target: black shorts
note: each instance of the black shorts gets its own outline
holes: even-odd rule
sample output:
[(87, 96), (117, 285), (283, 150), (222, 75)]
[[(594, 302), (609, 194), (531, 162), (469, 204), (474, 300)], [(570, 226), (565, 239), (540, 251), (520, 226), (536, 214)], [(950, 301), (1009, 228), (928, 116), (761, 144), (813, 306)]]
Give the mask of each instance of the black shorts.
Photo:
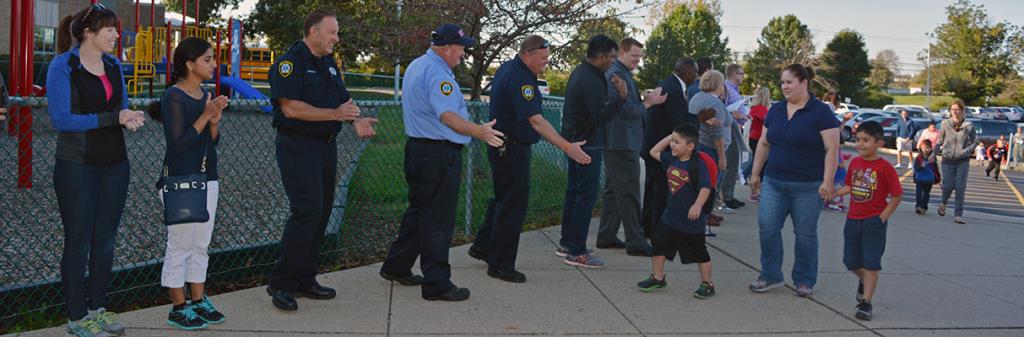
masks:
[(681, 263), (685, 264), (710, 262), (710, 257), (705, 242), (705, 236), (703, 233), (697, 234), (690, 234), (679, 232), (662, 223), (657, 226), (651, 240), (653, 248), (652, 253), (653, 256), (664, 256), (669, 260), (673, 260), (677, 253), (679, 254)]

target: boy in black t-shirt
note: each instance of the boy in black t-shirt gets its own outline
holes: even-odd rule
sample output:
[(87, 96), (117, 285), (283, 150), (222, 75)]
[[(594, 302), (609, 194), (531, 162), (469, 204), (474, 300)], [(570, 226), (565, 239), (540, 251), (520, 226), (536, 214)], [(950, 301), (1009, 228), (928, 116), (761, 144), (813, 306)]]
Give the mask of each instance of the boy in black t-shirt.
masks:
[(655, 159), (659, 160), (668, 180), (668, 202), (660, 223), (651, 237), (653, 248), (652, 261), (654, 270), (650, 277), (637, 284), (641, 291), (649, 292), (666, 286), (664, 267), (666, 260), (673, 260), (678, 252), (682, 264), (697, 263), (701, 278), (701, 285), (694, 293), (695, 297), (702, 299), (715, 295), (715, 288), (711, 279), (711, 267), (710, 258), (705, 243), (704, 227), (707, 221), (709, 210), (705, 206), (716, 183), (717, 167), (709, 155), (694, 150), (697, 143), (697, 129), (690, 125), (681, 125), (673, 130), (672, 134), (662, 140), (653, 147), (650, 154)]

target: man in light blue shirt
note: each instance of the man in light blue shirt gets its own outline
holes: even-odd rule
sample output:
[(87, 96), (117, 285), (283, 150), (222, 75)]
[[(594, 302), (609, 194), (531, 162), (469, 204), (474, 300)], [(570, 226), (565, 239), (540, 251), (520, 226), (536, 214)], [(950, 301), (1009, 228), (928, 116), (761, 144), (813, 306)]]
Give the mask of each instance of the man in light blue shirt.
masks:
[[(412, 62), (406, 70), (402, 95), (403, 118), (408, 138), (405, 150), (404, 173), (409, 189), (409, 205), (403, 216), (398, 236), (392, 245), (380, 271), (382, 278), (405, 285), (421, 285), (422, 297), (427, 300), (461, 301), (469, 298), (470, 290), (452, 284), (448, 253), (454, 228), (458, 192), (462, 169), (462, 148), (475, 137), (495, 147), (502, 146), (502, 133), (492, 129), (493, 121), (482, 125), (470, 122), (466, 103), (452, 70), (461, 60), (465, 53), (465, 48), (474, 44), (475, 40), (466, 36), (456, 24), (444, 24), (431, 33), (431, 48), (423, 55)], [(411, 269), (418, 256), (423, 276), (414, 275)]]

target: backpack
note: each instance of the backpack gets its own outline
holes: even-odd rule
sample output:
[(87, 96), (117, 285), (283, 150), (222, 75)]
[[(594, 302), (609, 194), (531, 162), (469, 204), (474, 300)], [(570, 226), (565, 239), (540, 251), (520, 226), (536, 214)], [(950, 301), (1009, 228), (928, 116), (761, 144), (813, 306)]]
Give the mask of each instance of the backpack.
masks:
[(915, 158), (914, 173), (914, 183), (934, 184), (938, 183), (938, 175), (933, 164), (919, 157)]
[(687, 169), (692, 177), (696, 177), (696, 179), (691, 179), (692, 184), (690, 184), (695, 194), (699, 195), (699, 182), (701, 174), (701, 170), (705, 169), (705, 164), (709, 170), (709, 175), (712, 187), (708, 198), (702, 207), (702, 214), (710, 214), (713, 209), (714, 205), (715, 196), (718, 177), (718, 170), (716, 165), (709, 155), (701, 151), (695, 151), (696, 155), (691, 157), (687, 162)]

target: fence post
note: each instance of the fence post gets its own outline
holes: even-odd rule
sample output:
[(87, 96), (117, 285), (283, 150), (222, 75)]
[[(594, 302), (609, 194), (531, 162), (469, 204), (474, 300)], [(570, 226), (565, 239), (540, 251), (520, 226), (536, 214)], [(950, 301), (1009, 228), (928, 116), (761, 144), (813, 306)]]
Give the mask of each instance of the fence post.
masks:
[[(474, 144), (477, 140), (471, 140), (468, 147), (467, 155), (469, 159), (465, 161), (465, 166), (464, 170), (466, 182), (465, 189), (466, 192), (465, 197), (465, 219), (464, 234), (469, 236), (471, 232), (472, 216), (473, 177), (474, 161), (474, 150), (476, 146)], [(470, 117), (475, 124), (477, 119), (476, 108)]]

